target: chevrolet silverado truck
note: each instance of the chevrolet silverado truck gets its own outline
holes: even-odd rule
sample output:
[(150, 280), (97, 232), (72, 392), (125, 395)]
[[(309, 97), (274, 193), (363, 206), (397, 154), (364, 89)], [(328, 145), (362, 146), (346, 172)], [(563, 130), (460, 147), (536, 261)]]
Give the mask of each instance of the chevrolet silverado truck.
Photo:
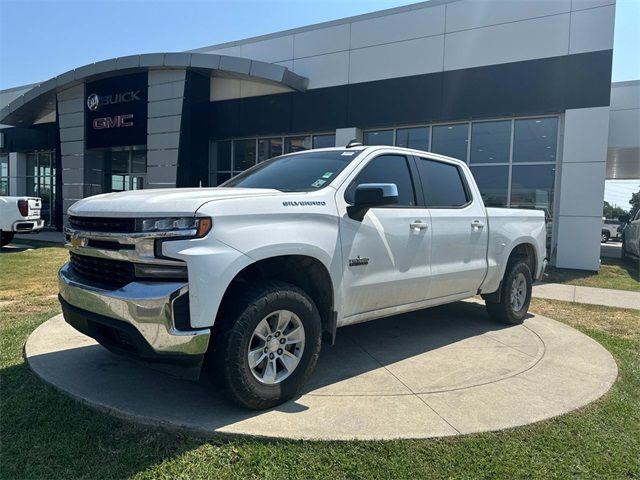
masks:
[(40, 218), (41, 208), (41, 199), (33, 197), (18, 197), (0, 196), (0, 247), (7, 245), (13, 240), (15, 234), (36, 233), (40, 231), (44, 225), (44, 221)]
[(59, 272), (60, 301), (66, 322), (111, 350), (148, 360), (179, 364), (210, 377), (234, 402), (252, 409), (270, 408), (295, 396), (312, 374), (323, 343), (334, 343), (337, 328), (482, 295), (490, 316), (512, 325), (522, 322), (528, 310), (533, 280), (541, 278), (546, 263), (544, 211), (486, 208), (470, 171), (464, 162), (427, 152), (387, 146), (356, 146), (311, 150), (278, 157), (262, 162), (216, 188), (144, 190), (99, 195), (76, 202), (69, 210), (67, 233), (70, 260)]

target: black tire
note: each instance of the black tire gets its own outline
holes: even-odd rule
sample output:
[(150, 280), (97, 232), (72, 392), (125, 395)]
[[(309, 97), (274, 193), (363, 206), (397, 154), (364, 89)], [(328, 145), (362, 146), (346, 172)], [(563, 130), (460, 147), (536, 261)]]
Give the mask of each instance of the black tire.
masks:
[(608, 231), (604, 230), (601, 233), (601, 243), (606, 243), (608, 242), (610, 238), (610, 234)]
[[(220, 315), (216, 322), (220, 322), (214, 333), (213, 344), (204, 367), (211, 379), (218, 384), (229, 399), (244, 407), (257, 410), (266, 409), (280, 404), (294, 397), (308, 380), (315, 368), (321, 350), (321, 319), (315, 304), (307, 294), (296, 286), (280, 281), (267, 281), (252, 285), (243, 285), (234, 292), (222, 307)], [(259, 323), (270, 314), (279, 310), (287, 310), (294, 313), (300, 320), (304, 329), (305, 342), (299, 362), (287, 378), (275, 384), (265, 384), (258, 380), (252, 372), (247, 356), (254, 331)]]
[[(523, 259), (516, 259), (508, 263), (501, 287), (500, 302), (496, 302), (486, 301), (486, 307), (490, 317), (496, 320), (512, 325), (517, 325), (522, 323), (525, 318), (530, 304), (532, 292), (532, 275), (528, 265)], [(511, 301), (511, 290), (516, 279), (521, 273), (524, 277), (525, 287), (523, 291), (525, 295), (524, 300), (521, 307), (516, 310)]]
[(13, 239), (15, 234), (12, 232), (0, 232), (0, 247), (2, 247), (9, 244)]

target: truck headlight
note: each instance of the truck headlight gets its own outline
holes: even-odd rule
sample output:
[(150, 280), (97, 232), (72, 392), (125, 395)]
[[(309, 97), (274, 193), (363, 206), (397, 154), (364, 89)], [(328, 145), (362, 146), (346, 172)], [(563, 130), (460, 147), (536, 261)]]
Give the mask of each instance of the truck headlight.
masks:
[(208, 217), (170, 217), (166, 218), (157, 218), (139, 219), (138, 230), (142, 232), (174, 232), (178, 233), (184, 230), (185, 236), (194, 236), (192, 233), (195, 229), (195, 237), (204, 237), (210, 231), (212, 224), (212, 220)]

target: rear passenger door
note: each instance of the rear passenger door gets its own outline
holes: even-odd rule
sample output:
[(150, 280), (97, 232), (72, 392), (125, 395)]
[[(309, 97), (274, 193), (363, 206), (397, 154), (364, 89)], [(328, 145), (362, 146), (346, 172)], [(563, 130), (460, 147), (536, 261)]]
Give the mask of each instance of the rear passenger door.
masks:
[(486, 253), (487, 253), (488, 229), (485, 210), (480, 198), (473, 198), (461, 167), (455, 163), (423, 157), (416, 157), (425, 203), (429, 211), (431, 220), (431, 281), (428, 298), (432, 299), (466, 293), (475, 293), (484, 279), (487, 269)]

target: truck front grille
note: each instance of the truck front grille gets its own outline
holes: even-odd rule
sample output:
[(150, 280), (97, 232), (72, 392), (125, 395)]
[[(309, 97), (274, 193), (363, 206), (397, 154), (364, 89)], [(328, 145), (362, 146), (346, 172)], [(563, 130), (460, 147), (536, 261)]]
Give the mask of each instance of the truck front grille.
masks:
[(69, 224), (74, 227), (83, 230), (97, 232), (131, 233), (135, 232), (136, 218), (99, 217), (91, 217), (69, 216)]
[(107, 287), (116, 289), (124, 286), (134, 281), (135, 277), (135, 269), (134, 264), (130, 262), (105, 259), (82, 255), (80, 255), (70, 252), (70, 265), (76, 273), (82, 277)]

